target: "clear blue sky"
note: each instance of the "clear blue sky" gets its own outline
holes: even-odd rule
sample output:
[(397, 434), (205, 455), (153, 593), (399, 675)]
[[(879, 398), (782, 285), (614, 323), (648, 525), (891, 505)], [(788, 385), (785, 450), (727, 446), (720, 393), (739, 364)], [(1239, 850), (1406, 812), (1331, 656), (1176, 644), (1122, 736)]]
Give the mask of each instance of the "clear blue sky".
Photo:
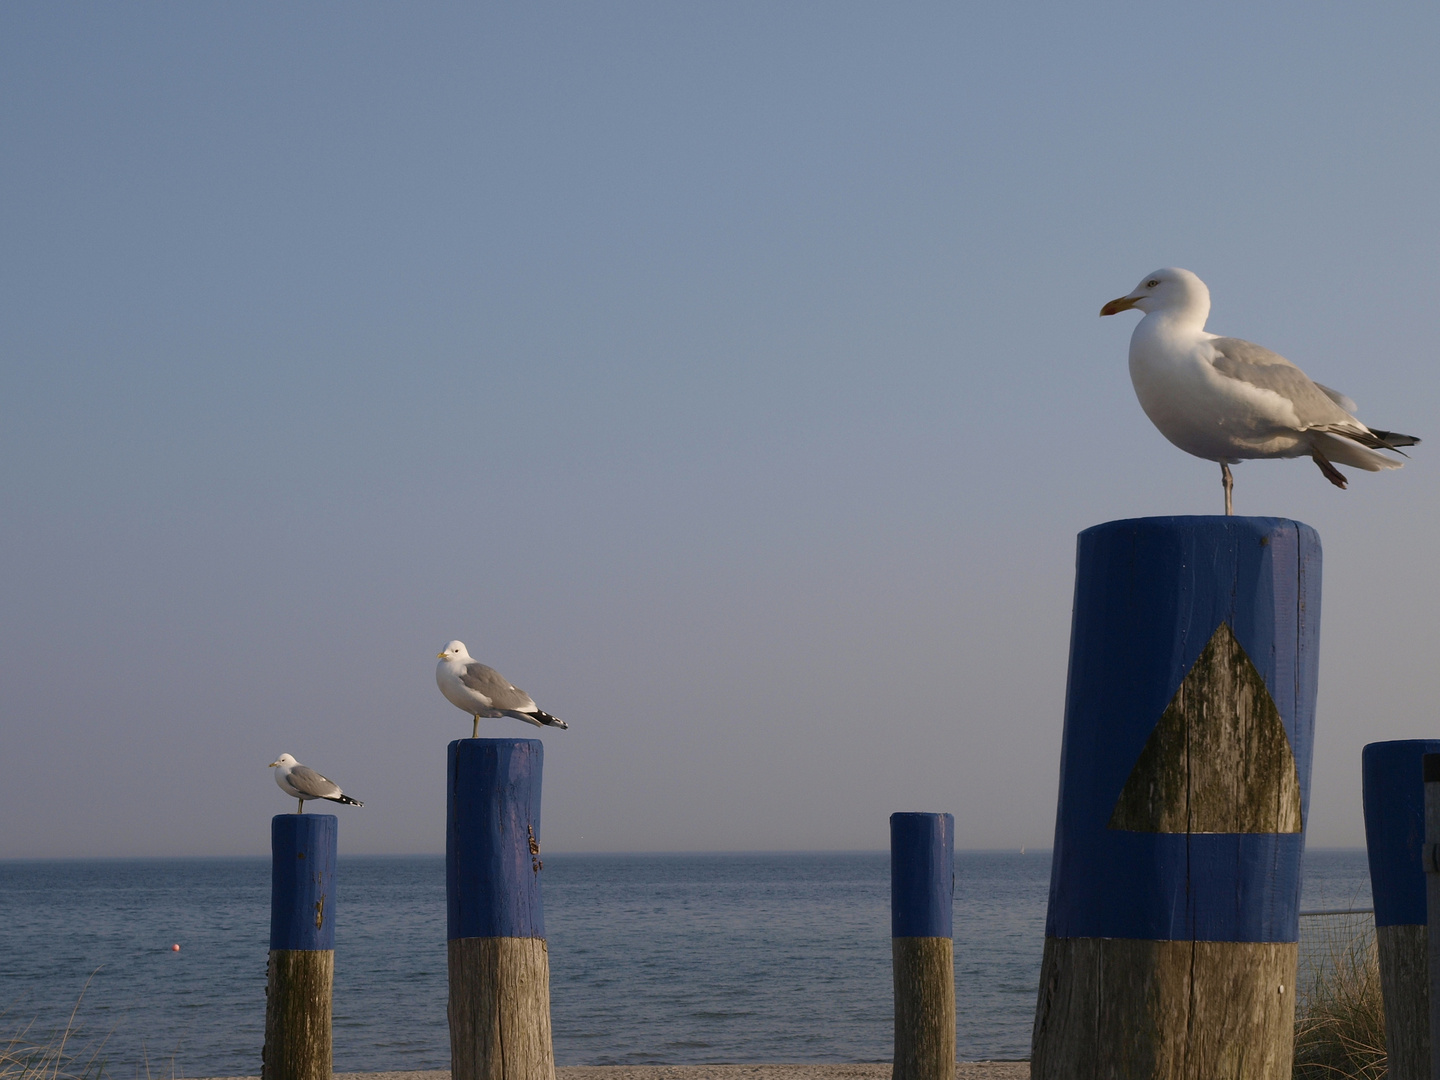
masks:
[(881, 848), (894, 809), (953, 810), (961, 847), (1045, 846), (1052, 835), (1076, 532), (1113, 517), (1219, 511), (1217, 468), (1170, 448), (1137, 407), (1124, 362), (1133, 316), (1099, 320), (1098, 308), (1162, 264), (1190, 267), (1212, 286), (1212, 329), (1268, 344), (1359, 401), (1364, 420), (1428, 438), (1405, 469), (1334, 490), (1308, 461), (1247, 463), (1237, 469), (1237, 510), (1309, 521), (1325, 541), (1324, 623), (1311, 844), (1360, 844), (1359, 749), (1366, 741), (1440, 733), (1436, 548), (1440, 390), (1435, 344), (1440, 10), (1432, 4), (827, 4), (8, 4), (0, 12), (0, 657), (0, 856), (262, 852), (283, 800), (264, 765), (289, 750), (368, 803), (340, 813), (346, 850), (401, 853), (442, 848), (444, 745), (470, 726), (433, 686), (434, 653), (456, 636), (572, 725), (546, 740), (545, 841), (550, 850)]

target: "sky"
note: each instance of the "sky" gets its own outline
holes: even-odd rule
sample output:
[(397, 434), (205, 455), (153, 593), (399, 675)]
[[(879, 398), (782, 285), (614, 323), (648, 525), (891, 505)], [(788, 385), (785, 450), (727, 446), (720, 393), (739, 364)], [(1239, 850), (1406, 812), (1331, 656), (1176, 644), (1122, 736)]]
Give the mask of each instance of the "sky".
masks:
[(1137, 406), (1125, 362), (1133, 315), (1100, 320), (1097, 309), (1163, 265), (1195, 270), (1215, 297), (1209, 329), (1263, 343), (1358, 401), (1363, 420), (1426, 438), (1403, 469), (1332, 488), (1309, 461), (1249, 462), (1236, 467), (1236, 512), (1293, 517), (1316, 527), (1325, 549), (1320, 688), (1308, 843), (1361, 845), (1360, 748), (1367, 742), (1438, 734), (1440, 374), (1435, 355), (1440, 10), (1433, 5), (664, 3), (4, 5), (0, 34), (0, 857), (261, 854), (271, 815), (292, 809), (264, 766), (288, 750), (367, 804), (339, 809), (342, 850), (381, 854), (443, 851), (445, 745), (471, 726), (435, 689), (434, 654), (455, 637), (571, 725), (567, 732), (487, 720), (483, 734), (543, 737), (546, 851), (883, 849), (894, 810), (952, 811), (958, 848), (1046, 847), (1053, 834), (1077, 532), (1112, 518), (1220, 512), (1219, 470), (1168, 445)]

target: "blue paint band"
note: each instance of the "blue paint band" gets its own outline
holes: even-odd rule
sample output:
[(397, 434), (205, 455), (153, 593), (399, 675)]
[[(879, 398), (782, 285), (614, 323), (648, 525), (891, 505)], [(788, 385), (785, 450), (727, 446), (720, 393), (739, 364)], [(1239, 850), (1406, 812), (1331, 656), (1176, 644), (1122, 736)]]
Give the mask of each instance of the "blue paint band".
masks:
[(1363, 803), (1367, 848), (1376, 926), (1427, 925), (1426, 883), (1421, 861), (1424, 838), (1424, 795), (1423, 758), (1440, 751), (1440, 740), (1399, 740), (1368, 744), (1362, 751)]
[(307, 813), (275, 815), (272, 819), (272, 891), (270, 949), (316, 951), (334, 949), (335, 897), (335, 873), (338, 825), (336, 815)]
[(954, 849), (954, 818), (949, 813), (894, 813), (890, 819), (891, 843), (891, 893), (892, 937), (953, 937)]
[(1297, 940), (1302, 833), (1153, 833), (1108, 828), (1122, 790), (1163, 712), (1222, 622), (1226, 624), (1261, 676), (1278, 710), (1295, 761), (1303, 822), (1308, 810), (1318, 655), (1321, 554), (1318, 535), (1305, 524), (1276, 518), (1178, 517), (1109, 522), (1080, 533), (1059, 796), (1047, 928), (1048, 936), (1257, 942)]
[(447, 926), (449, 939), (480, 937), (544, 938), (544, 926), (540, 884), (541, 860), (539, 850), (543, 743), (532, 738), (460, 739), (449, 743), (447, 797)]

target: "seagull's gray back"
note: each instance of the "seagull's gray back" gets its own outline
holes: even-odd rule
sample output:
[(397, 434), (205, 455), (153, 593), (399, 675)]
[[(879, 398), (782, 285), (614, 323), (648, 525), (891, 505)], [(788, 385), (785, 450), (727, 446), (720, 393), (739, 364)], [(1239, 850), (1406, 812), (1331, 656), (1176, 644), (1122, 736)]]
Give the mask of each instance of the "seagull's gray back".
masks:
[(307, 796), (314, 798), (329, 798), (341, 793), (339, 786), (307, 766), (297, 765), (291, 769), (287, 778), (289, 783), (298, 791)]
[(1291, 401), (1302, 426), (1326, 428), (1333, 426), (1354, 429), (1358, 424), (1340, 403), (1345, 396), (1319, 386), (1294, 364), (1275, 352), (1245, 340), (1231, 337), (1217, 337), (1208, 342), (1217, 352), (1212, 362), (1215, 369), (1226, 376), (1256, 387), (1274, 392)]
[(531, 711), (537, 708), (533, 699), (521, 689), (512, 685), (494, 669), (484, 664), (471, 661), (459, 677), (462, 684), (488, 698), (494, 709), (503, 710)]

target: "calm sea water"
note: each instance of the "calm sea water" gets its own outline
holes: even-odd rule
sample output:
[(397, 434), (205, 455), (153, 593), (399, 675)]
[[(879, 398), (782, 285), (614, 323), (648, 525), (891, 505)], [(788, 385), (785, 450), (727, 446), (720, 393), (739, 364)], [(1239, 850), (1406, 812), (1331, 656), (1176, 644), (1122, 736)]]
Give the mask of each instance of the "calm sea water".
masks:
[[(889, 1060), (892, 1035), (887, 853), (744, 855), (546, 856), (545, 912), (550, 951), (554, 1040), (559, 1064), (603, 1064)], [(83, 992), (76, 1018), (81, 1043), (105, 1041), (104, 1055), (113, 1076), (233, 1076), (258, 1074), (263, 1032), (269, 896), (269, 859), (0, 862), (0, 1001), (11, 1029), (34, 1019), (37, 1031), (63, 1025)], [(341, 858), (337, 873), (334, 1045), (337, 1072), (447, 1068), (444, 866), (440, 857)], [(1050, 853), (957, 853), (955, 924), (959, 1055), (963, 1060), (1028, 1056), (1043, 936)], [(1317, 851), (1307, 855), (1304, 907), (1367, 906), (1370, 893), (1363, 851)]]

